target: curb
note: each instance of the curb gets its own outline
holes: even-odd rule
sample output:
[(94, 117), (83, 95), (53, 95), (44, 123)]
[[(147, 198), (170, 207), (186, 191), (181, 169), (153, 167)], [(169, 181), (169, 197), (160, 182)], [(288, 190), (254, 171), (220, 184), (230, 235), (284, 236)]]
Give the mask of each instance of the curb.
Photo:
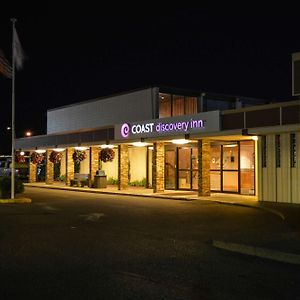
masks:
[(29, 198), (19, 198), (15, 199), (0, 199), (0, 204), (4, 204), (19, 203), (30, 203), (33, 201)]
[(72, 191), (83, 192), (106, 195), (104, 194), (111, 195), (129, 196), (144, 197), (159, 198), (166, 199), (170, 199), (186, 201), (194, 201), (197, 199), (188, 198), (184, 196), (168, 196), (162, 195), (142, 194), (124, 193), (110, 192), (104, 191), (106, 192), (104, 192), (96, 190), (78, 189), (76, 187), (74, 188), (69, 188), (50, 186), (40, 186), (30, 185), (26, 185), (26, 186), (35, 188), (39, 188), (52, 189), (59, 190)]
[(272, 250), (264, 248), (245, 245), (241, 244), (225, 242), (216, 240), (212, 240), (212, 245), (216, 248), (217, 248), (233, 252), (264, 258), (277, 261), (291, 264), (300, 265), (300, 255), (289, 253)]

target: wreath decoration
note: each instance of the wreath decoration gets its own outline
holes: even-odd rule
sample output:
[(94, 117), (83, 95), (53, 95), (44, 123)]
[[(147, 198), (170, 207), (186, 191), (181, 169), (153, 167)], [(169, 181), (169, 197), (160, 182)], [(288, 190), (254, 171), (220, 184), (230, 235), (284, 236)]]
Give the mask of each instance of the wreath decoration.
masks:
[(18, 163), (24, 163), (25, 161), (25, 155), (20, 155), (22, 154), (18, 153), (15, 155), (15, 161)]
[(109, 148), (106, 148), (102, 149), (99, 153), (99, 159), (104, 162), (113, 161), (114, 157), (115, 157), (115, 153), (113, 149)]
[(42, 164), (44, 161), (45, 157), (46, 156), (42, 153), (33, 152), (31, 155), (31, 162), (35, 164)]
[(72, 156), (73, 160), (75, 163), (79, 163), (84, 160), (87, 156), (86, 152), (81, 150), (75, 150)]
[(49, 158), (50, 162), (54, 163), (58, 163), (60, 162), (62, 158), (62, 154), (61, 152), (53, 151), (52, 151), (49, 156)]

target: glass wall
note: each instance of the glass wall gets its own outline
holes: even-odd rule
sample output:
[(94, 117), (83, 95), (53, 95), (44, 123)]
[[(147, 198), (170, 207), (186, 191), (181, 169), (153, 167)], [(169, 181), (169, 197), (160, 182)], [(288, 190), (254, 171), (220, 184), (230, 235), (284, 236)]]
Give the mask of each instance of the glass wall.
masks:
[(180, 95), (173, 95), (164, 93), (160, 93), (159, 96), (159, 118), (184, 115), (189, 114), (196, 114), (197, 112), (197, 97), (186, 96)]
[(216, 142), (211, 144), (210, 181), (211, 179), (211, 190), (217, 192), (223, 192), (238, 193), (248, 195), (255, 195), (255, 162), (254, 141), (239, 141), (237, 142)]

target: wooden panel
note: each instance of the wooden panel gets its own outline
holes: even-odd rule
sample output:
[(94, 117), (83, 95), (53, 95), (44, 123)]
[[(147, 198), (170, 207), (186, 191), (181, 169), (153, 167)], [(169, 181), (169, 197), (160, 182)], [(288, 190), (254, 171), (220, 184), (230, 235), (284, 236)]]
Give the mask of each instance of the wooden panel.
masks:
[(280, 109), (278, 108), (275, 108), (271, 109), (267, 109), (254, 111), (250, 111), (246, 112), (246, 128), (260, 127), (269, 126), (275, 126), (280, 124)]

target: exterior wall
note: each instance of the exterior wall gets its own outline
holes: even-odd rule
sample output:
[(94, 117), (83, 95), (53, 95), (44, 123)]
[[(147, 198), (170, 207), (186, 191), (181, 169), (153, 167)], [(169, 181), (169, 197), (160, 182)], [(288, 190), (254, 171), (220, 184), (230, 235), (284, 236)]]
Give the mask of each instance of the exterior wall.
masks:
[(279, 168), (276, 168), (275, 145), (275, 134), (269, 134), (266, 136), (267, 146), (267, 168), (262, 168), (261, 159), (262, 154), (261, 143), (259, 143), (259, 162), (258, 166), (259, 180), (259, 201), (266, 201), (286, 203), (300, 203), (300, 190), (299, 186), (300, 172), (300, 160), (299, 155), (300, 151), (300, 147), (299, 143), (300, 139), (300, 132), (296, 133), (297, 156), (296, 167), (292, 168), (290, 164), (291, 159), (290, 142), (290, 133), (280, 133), (280, 149), (281, 163)]
[(291, 202), (294, 203), (300, 203), (300, 183), (299, 185), (300, 179), (300, 132), (297, 132), (296, 135), (296, 151), (297, 155), (296, 162), (296, 168), (291, 168)]
[(33, 183), (37, 181), (37, 165), (32, 163), (30, 160), (29, 167), (29, 183)]
[(65, 180), (66, 185), (70, 185), (70, 182), (73, 178), (74, 180), (74, 162), (72, 157), (73, 151), (74, 153), (74, 148), (67, 148), (66, 151), (66, 182)]
[(198, 143), (198, 195), (201, 196), (210, 196), (210, 142), (206, 140), (199, 140)]
[(128, 185), (128, 161), (128, 145), (126, 145), (122, 144), (124, 145), (119, 145), (118, 158), (118, 189), (120, 190), (127, 189)]
[(153, 181), (153, 191), (154, 193), (159, 192), (163, 192), (165, 187), (164, 162), (165, 158), (164, 143), (162, 142), (155, 142), (154, 145), (153, 153), (153, 157), (152, 161), (153, 163), (152, 167), (153, 167), (152, 171)]
[(85, 151), (87, 155), (87, 156), (84, 160), (80, 162), (80, 172), (78, 173), (83, 174), (89, 174), (90, 172), (90, 154), (89, 150), (85, 150)]
[(54, 164), (50, 161), (49, 157), (51, 152), (52, 151), (48, 150), (46, 152), (46, 179), (45, 177), (46, 184), (52, 184), (54, 181)]
[(107, 177), (107, 179), (113, 178), (111, 179), (117, 180), (118, 178), (118, 149), (116, 148), (114, 148), (115, 156), (114, 160), (111, 162), (101, 162), (101, 169), (104, 170)]
[(96, 174), (96, 172), (99, 168), (99, 148), (97, 147), (90, 147), (89, 152), (89, 172), (91, 181), (92, 183)]
[(130, 177), (129, 177), (131, 182), (136, 181), (140, 181), (146, 178), (146, 168), (147, 160), (146, 162), (147, 154), (147, 148), (145, 147), (140, 147), (142, 148), (136, 147), (131, 147), (127, 150), (129, 150), (129, 171)]
[[(68, 131), (73, 131), (86, 128), (96, 128), (102, 126), (107, 126), (120, 123), (152, 119), (156, 117), (155, 106), (157, 88), (149, 88), (125, 94), (113, 96), (96, 100), (80, 103), (76, 105), (69, 106), (47, 111), (47, 134)], [(126, 110), (124, 108), (126, 104)]]

